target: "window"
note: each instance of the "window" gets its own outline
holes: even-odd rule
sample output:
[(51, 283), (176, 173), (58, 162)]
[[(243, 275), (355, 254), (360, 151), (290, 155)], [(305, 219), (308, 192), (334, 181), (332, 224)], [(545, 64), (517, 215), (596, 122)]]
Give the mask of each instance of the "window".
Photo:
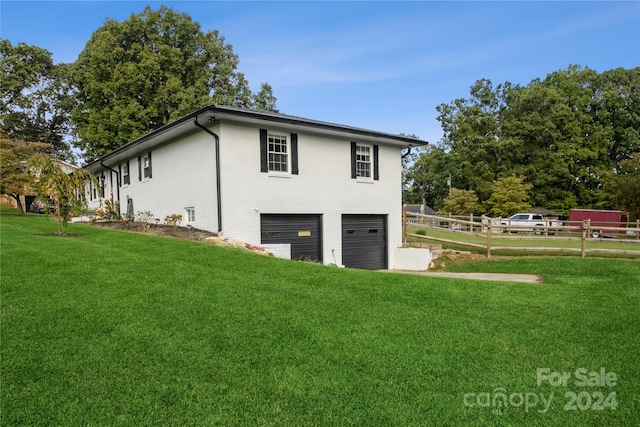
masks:
[(123, 165), (123, 184), (125, 185), (129, 185), (130, 183), (129, 160), (124, 164)]
[(152, 178), (152, 165), (151, 152), (148, 152), (144, 157), (138, 156), (138, 176), (140, 182), (143, 178), (148, 179)]
[(379, 149), (378, 145), (369, 145), (352, 142), (351, 145), (351, 175), (352, 179), (371, 180), (379, 180), (378, 161), (378, 155)]
[(103, 175), (101, 175), (99, 180), (100, 184), (100, 189), (99, 193), (101, 198), (104, 198), (105, 196), (105, 176)]
[(280, 132), (270, 132), (265, 129), (260, 129), (260, 142), (261, 172), (274, 172), (279, 175), (289, 174), (294, 175), (298, 175), (298, 135), (294, 133), (288, 135)]
[(284, 135), (268, 134), (268, 167), (269, 171), (284, 172), (289, 172), (288, 161), (289, 157), (287, 147), (287, 137)]
[(150, 178), (151, 176), (151, 159), (150, 154), (143, 158), (143, 177), (146, 178)]
[(195, 208), (193, 207), (187, 207), (189, 208), (185, 208), (185, 214), (186, 222), (187, 224), (194, 223), (195, 221)]
[(371, 147), (365, 146), (357, 145), (356, 150), (356, 176), (360, 178), (371, 178)]

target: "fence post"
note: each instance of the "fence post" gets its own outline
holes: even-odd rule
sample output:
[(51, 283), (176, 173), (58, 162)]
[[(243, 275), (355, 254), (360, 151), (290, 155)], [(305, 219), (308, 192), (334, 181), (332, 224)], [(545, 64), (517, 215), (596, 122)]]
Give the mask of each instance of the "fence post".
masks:
[(637, 232), (636, 230), (636, 239), (640, 239), (640, 223), (640, 219), (637, 219), (636, 222), (636, 228), (639, 229)]
[(452, 229), (452, 224), (451, 217), (452, 219), (452, 214), (450, 211), (448, 218), (449, 216), (448, 228), (451, 229)]
[(473, 225), (474, 217), (473, 213), (471, 213), (470, 216), (470, 222), (471, 222), (469, 231), (472, 232), (473, 232), (474, 224)]
[(407, 205), (403, 203), (402, 220), (402, 240), (403, 244), (406, 243), (407, 225), (407, 214), (406, 216), (407, 210)]
[(590, 228), (590, 219), (588, 219), (583, 221), (582, 226), (582, 239), (581, 256), (584, 258), (586, 255), (586, 247), (587, 235)]
[(491, 231), (492, 221), (490, 217), (489, 219), (487, 229), (487, 259), (490, 259), (491, 257)]

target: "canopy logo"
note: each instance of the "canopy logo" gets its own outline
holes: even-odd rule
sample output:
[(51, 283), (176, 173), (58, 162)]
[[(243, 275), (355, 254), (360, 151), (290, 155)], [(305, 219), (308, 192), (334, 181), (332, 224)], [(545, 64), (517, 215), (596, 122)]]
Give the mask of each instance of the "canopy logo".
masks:
[[(591, 371), (585, 368), (578, 368), (573, 372), (561, 371), (553, 371), (549, 368), (537, 368), (536, 373), (536, 387), (581, 387), (580, 391), (565, 390), (564, 401), (563, 409), (567, 411), (580, 410), (617, 410), (617, 392), (609, 390), (617, 385), (619, 376), (614, 372), (608, 371), (603, 367), (596, 371)], [(526, 413), (534, 409), (539, 413), (546, 413), (550, 408), (555, 396), (553, 391), (547, 394), (540, 392), (519, 392), (507, 393), (506, 388), (498, 387), (491, 392), (465, 393), (463, 399), (464, 406), (468, 407), (491, 408), (493, 413), (503, 415), (507, 414), (507, 408), (516, 408), (523, 407)], [(604, 386), (608, 394), (601, 391)]]

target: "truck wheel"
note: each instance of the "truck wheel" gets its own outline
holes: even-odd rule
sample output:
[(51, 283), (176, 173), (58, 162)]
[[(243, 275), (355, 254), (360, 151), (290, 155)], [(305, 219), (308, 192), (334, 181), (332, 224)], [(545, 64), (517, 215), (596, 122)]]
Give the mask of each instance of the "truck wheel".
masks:
[(601, 234), (600, 230), (593, 230), (591, 234), (593, 238), (599, 238)]
[[(543, 234), (543, 230), (539, 229), (534, 229), (534, 233), (535, 235), (539, 235)], [(542, 226), (545, 224), (536, 224), (536, 226)]]

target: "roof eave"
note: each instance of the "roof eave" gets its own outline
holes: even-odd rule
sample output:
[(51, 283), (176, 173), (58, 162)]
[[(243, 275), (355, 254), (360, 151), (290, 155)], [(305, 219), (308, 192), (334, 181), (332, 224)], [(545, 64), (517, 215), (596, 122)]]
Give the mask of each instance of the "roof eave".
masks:
[(286, 115), (270, 111), (258, 110), (249, 110), (225, 106), (208, 105), (190, 114), (159, 128), (88, 163), (84, 168), (90, 170), (99, 170), (103, 164), (123, 153), (141, 145), (186, 123), (191, 121), (204, 114), (220, 115), (235, 117), (241, 120), (246, 119), (291, 125), (315, 129), (319, 131), (330, 131), (377, 139), (384, 143), (406, 147), (425, 145), (429, 142), (402, 135), (396, 135), (359, 128)]

